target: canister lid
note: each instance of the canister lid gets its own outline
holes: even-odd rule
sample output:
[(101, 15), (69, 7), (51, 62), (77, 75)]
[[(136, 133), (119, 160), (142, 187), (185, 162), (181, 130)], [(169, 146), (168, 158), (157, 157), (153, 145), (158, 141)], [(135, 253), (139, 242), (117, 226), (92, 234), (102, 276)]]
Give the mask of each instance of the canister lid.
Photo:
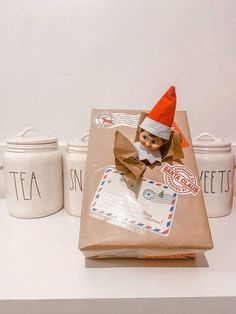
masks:
[(50, 136), (42, 135), (37, 129), (30, 127), (23, 130), (23, 131), (15, 135), (14, 137), (7, 139), (7, 144), (14, 144), (25, 145), (32, 144), (30, 145), (39, 144), (48, 144), (53, 143), (51, 144), (57, 143), (58, 139)]
[(199, 135), (195, 138), (193, 139), (193, 143), (194, 151), (200, 151), (202, 152), (207, 151), (211, 152), (210, 151), (214, 152), (215, 151), (230, 151), (231, 149), (231, 142), (228, 141), (221, 138), (218, 138), (209, 133), (206, 133), (206, 132)]
[(72, 152), (80, 152), (82, 151), (87, 152), (88, 148), (88, 139), (89, 135), (86, 135), (81, 138), (77, 138), (67, 144), (67, 151)]

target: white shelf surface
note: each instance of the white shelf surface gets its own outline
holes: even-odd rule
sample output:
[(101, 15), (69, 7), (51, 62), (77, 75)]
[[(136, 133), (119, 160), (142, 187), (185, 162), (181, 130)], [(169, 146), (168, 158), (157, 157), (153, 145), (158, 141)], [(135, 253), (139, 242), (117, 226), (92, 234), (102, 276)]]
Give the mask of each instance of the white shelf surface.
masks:
[[(235, 248), (236, 236), (236, 207), (231, 215), (221, 218), (209, 219), (215, 248), (196, 260), (178, 261), (138, 261), (116, 260), (86, 261), (83, 255), (78, 249), (79, 227), (80, 219), (69, 215), (64, 210), (45, 218), (27, 220), (14, 218), (9, 215), (5, 207), (5, 200), (0, 200), (0, 313), (62, 313), (125, 313), (124, 308), (129, 309), (128, 313), (142, 313), (147, 310), (151, 313), (156, 313), (157, 308), (163, 307), (162, 313), (173, 313), (171, 306), (176, 307), (176, 303), (180, 312), (176, 309), (175, 313), (196, 313), (205, 301), (204, 309), (210, 311), (200, 313), (211, 313), (211, 309), (215, 308), (214, 313), (218, 313), (222, 310), (231, 311), (236, 298), (236, 252)], [(189, 307), (193, 308), (191, 312), (186, 311)]]

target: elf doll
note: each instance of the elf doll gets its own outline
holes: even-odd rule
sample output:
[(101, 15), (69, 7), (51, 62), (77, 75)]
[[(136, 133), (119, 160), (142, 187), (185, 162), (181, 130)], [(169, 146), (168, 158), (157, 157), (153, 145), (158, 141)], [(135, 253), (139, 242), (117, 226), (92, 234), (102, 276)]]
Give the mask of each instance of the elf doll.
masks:
[(175, 89), (172, 85), (168, 91), (164, 94), (144, 120), (139, 127), (140, 128), (139, 141), (134, 143), (134, 145), (138, 153), (139, 160), (147, 160), (152, 164), (156, 161), (162, 162), (162, 155), (159, 149), (168, 142), (170, 138), (171, 134), (171, 127), (173, 123), (176, 105), (176, 98)]
[(122, 134), (118, 131), (116, 132), (115, 139), (114, 151), (116, 167), (118, 171), (124, 172), (124, 177), (127, 183), (135, 185), (141, 178), (147, 166), (154, 167), (161, 164), (163, 161), (172, 163), (173, 160), (178, 162), (182, 158), (184, 158), (183, 152), (181, 146), (179, 134), (171, 130), (173, 122), (176, 106), (176, 98), (175, 89), (172, 85), (152, 109), (149, 114), (142, 113), (141, 116), (142, 121), (137, 130), (136, 141), (132, 143)]

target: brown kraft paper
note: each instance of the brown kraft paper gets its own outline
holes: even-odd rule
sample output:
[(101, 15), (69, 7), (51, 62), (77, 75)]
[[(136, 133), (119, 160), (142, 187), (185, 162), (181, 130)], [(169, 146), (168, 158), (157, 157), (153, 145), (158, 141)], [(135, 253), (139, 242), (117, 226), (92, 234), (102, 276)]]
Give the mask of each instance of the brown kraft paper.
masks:
[[(163, 159), (161, 163), (157, 162), (154, 166), (148, 166), (138, 160), (133, 144), (139, 131), (130, 120), (130, 115), (139, 117), (139, 125), (145, 116), (140, 110), (107, 110), (94, 109), (92, 112), (88, 155), (84, 186), (79, 247), (86, 257), (95, 258), (181, 258), (192, 257), (197, 254), (213, 247), (207, 216), (195, 161), (187, 119), (186, 112), (176, 111), (174, 122), (178, 131), (173, 132), (169, 142), (162, 152)], [(139, 208), (136, 201), (137, 210), (131, 206), (132, 202), (125, 204), (126, 194), (120, 204), (121, 211), (128, 215), (132, 215), (138, 219), (125, 222), (125, 217), (120, 217), (119, 207), (116, 201), (116, 193), (113, 189), (109, 190), (109, 175), (124, 182), (119, 183), (133, 193), (137, 199), (143, 197), (142, 202), (146, 202)], [(162, 222), (154, 219), (155, 210), (160, 211), (160, 205), (164, 208), (163, 212), (174, 207), (174, 211), (169, 213), (169, 220), (163, 216), (166, 224), (164, 229)], [(127, 115), (128, 125), (115, 122), (120, 113)], [(144, 204), (150, 204), (153, 215), (145, 211), (141, 222), (139, 222)], [(107, 204), (104, 190), (114, 193), (114, 199), (110, 198)], [(179, 188), (176, 179), (184, 183), (179, 192), (173, 190)], [(181, 165), (188, 175), (180, 175)], [(100, 200), (104, 197), (104, 209)], [(150, 188), (156, 184), (157, 190)], [(143, 185), (148, 185), (143, 193)], [(113, 183), (113, 177), (111, 177), (111, 188)], [(175, 204), (170, 207), (169, 201)], [(180, 191), (187, 189), (188, 193)], [(120, 221), (116, 219), (117, 214)], [(102, 187), (101, 182), (105, 182)], [(151, 189), (151, 195), (148, 194)]]

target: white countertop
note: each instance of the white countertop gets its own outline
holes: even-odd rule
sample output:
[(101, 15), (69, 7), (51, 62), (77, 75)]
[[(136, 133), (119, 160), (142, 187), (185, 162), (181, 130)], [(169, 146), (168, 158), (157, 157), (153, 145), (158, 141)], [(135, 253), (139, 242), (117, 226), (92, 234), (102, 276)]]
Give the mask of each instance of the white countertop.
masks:
[[(21, 312), (19, 307), (23, 304), (27, 307), (31, 303), (19, 302), (25, 300), (33, 300), (33, 309), (37, 301), (37, 309), (44, 305), (38, 300), (48, 300), (54, 304), (54, 309), (60, 304), (60, 313), (75, 313), (79, 308), (78, 301), (83, 300), (83, 313), (99, 313), (99, 299), (114, 301), (120, 298), (117, 309), (111, 313), (120, 313), (118, 309), (122, 310), (122, 301), (131, 300), (129, 314), (135, 308), (134, 313), (142, 313), (149, 299), (150, 304), (156, 300), (160, 300), (159, 306), (166, 308), (166, 301), (170, 305), (170, 300), (177, 298), (192, 300), (191, 304), (193, 308), (195, 298), (213, 299), (217, 300), (216, 309), (229, 305), (235, 300), (227, 297), (236, 297), (236, 252), (235, 248), (236, 234), (236, 210), (226, 217), (210, 220), (211, 229), (215, 248), (196, 260), (178, 261), (130, 261), (124, 260), (86, 261), (83, 255), (78, 249), (79, 227), (80, 219), (66, 214), (64, 210), (45, 218), (27, 220), (14, 218), (8, 215), (5, 206), (5, 200), (0, 200), (0, 313), (28, 313), (26, 308)], [(69, 312), (63, 310), (63, 305), (57, 300), (64, 300), (66, 309), (70, 306)], [(184, 313), (186, 301), (177, 307)], [(142, 304), (134, 303), (139, 307), (134, 307), (132, 302), (142, 300)], [(107, 303), (107, 310), (111, 305), (113, 310), (115, 306)], [(29, 313), (41, 313), (31, 309)], [(47, 313), (54, 313), (52, 309)]]

